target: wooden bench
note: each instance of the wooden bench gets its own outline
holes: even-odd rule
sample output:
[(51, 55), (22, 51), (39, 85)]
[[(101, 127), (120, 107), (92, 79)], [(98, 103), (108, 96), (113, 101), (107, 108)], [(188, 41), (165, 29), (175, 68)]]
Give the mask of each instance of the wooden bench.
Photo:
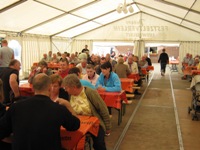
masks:
[(140, 89), (140, 87), (136, 87), (134, 86), (131, 88), (136, 89)]
[(129, 98), (134, 98), (135, 95), (133, 94), (126, 94), (126, 97)]

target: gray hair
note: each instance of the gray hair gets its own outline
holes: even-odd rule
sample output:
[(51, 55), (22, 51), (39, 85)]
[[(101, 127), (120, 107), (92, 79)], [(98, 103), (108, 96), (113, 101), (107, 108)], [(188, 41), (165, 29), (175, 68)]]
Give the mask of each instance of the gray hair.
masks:
[(124, 62), (124, 61), (123, 57), (119, 57), (118, 60), (118, 64), (123, 64)]
[(71, 87), (75, 87), (80, 88), (82, 87), (81, 83), (77, 75), (73, 74), (68, 74), (63, 80), (63, 86)]

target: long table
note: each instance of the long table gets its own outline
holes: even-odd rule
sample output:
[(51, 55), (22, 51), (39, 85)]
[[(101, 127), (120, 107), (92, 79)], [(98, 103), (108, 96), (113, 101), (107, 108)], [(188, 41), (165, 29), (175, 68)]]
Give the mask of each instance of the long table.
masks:
[(123, 91), (124, 90), (128, 92), (133, 93), (133, 91), (134, 79), (126, 78), (120, 78), (121, 83), (121, 87)]
[(98, 118), (97, 117), (87, 116), (78, 116), (78, 117), (80, 120), (80, 128), (76, 131), (67, 131), (65, 128), (61, 127), (61, 140), (62, 148), (66, 149), (75, 150), (73, 149), (79, 150), (83, 150), (85, 145), (86, 134), (89, 133), (95, 135), (93, 136), (97, 136), (98, 134), (100, 122)]
[(138, 73), (130, 73), (132, 74), (128, 75), (128, 78), (135, 80), (133, 81), (137, 81), (141, 78), (140, 77)]
[(126, 94), (124, 90), (120, 91), (122, 92), (108, 92), (98, 91), (98, 93), (99, 93), (101, 97), (109, 108), (110, 107), (117, 109), (115, 110), (118, 110), (118, 124), (119, 126), (122, 121), (122, 117), (125, 105), (124, 106), (122, 102), (125, 101), (123, 102), (128, 103), (126, 96)]
[(19, 88), (21, 96), (33, 96), (34, 94), (34, 92), (32, 84), (28, 83), (24, 83), (24, 84), (19, 85)]
[[(46, 63), (48, 64), (48, 68), (55, 69), (53, 70), (58, 70), (60, 68), (60, 64), (59, 63), (55, 63), (49, 62), (50, 63)], [(68, 67), (71, 68), (75, 67), (75, 65), (73, 64), (69, 64)], [(38, 63), (36, 62), (32, 64), (34, 65), (32, 66), (38, 66)]]
[(199, 74), (200, 71), (196, 69), (198, 68), (195, 66), (186, 66), (184, 70), (183, 69), (183, 74), (186, 75), (190, 75), (191, 76)]
[[(66, 149), (70, 149), (83, 150), (84, 148), (85, 143), (86, 133), (90, 133), (96, 136), (98, 135), (99, 125), (99, 121), (97, 117), (85, 116), (78, 116), (79, 120), (80, 118), (81, 125), (80, 123), (80, 128), (76, 131), (65, 131), (67, 130), (62, 127), (61, 128), (61, 139), (62, 147)], [(18, 87), (20, 88), (21, 96), (30, 96), (34, 95), (34, 93), (33, 89), (32, 84), (26, 83), (24, 84), (22, 84)]]
[(170, 70), (172, 71), (170, 72), (178, 72), (178, 70), (177, 66), (179, 63), (179, 61), (177, 60), (172, 60), (168, 62), (170, 63), (168, 64), (171, 64)]

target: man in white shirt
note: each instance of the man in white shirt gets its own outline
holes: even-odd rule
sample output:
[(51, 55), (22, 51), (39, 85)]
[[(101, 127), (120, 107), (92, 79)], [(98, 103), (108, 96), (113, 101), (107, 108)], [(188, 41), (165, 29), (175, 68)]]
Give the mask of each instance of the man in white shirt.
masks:
[(138, 67), (137, 63), (133, 61), (133, 56), (131, 55), (129, 55), (128, 60), (129, 61), (123, 63), (126, 64), (128, 67), (131, 73), (139, 73), (138, 68)]
[(84, 75), (86, 74), (86, 72), (87, 60), (86, 59), (82, 59), (80, 63), (75, 66), (77, 67), (81, 70), (81, 74)]

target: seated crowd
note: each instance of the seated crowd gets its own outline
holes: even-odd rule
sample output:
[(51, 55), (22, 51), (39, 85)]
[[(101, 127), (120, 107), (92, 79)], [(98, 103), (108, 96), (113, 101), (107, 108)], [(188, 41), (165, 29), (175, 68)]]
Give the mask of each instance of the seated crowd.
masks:
[(182, 63), (182, 71), (184, 75), (182, 78), (182, 80), (186, 80), (188, 76), (188, 79), (189, 77), (191, 82), (192, 73), (192, 70), (199, 70), (200, 68), (200, 62), (199, 64), (200, 60), (200, 56), (198, 55), (197, 54), (194, 58), (192, 54), (188, 53), (187, 53), (185, 57), (183, 58)]
[[(98, 93), (98, 91), (115, 92), (119, 92), (122, 90), (120, 78), (127, 78), (131, 74), (138, 74), (142, 76), (142, 68), (146, 68), (151, 65), (151, 61), (145, 54), (140, 61), (137, 56), (131, 55), (124, 57), (120, 55), (117, 60), (111, 58), (110, 54), (106, 54), (105, 58), (93, 54), (90, 56), (86, 47), (81, 54), (75, 53), (70, 54), (66, 52), (62, 54), (58, 52), (57, 54), (49, 51), (48, 55), (45, 53), (39, 63), (33, 65), (28, 80), (29, 83), (33, 85), (34, 92), (34, 96), (28, 97), (20, 97), (19, 84), (19, 72), (21, 64), (16, 59), (12, 60), (4, 75), (0, 74), (1, 79), (0, 84), (0, 139), (3, 139), (13, 133), (13, 149), (28, 149), (28, 147), (35, 147), (32, 149), (61, 149), (59, 129), (61, 125), (69, 131), (73, 131), (78, 129), (80, 125), (80, 121), (77, 115), (96, 116), (100, 121), (100, 127), (97, 137), (92, 136), (93, 142), (93, 146), (95, 150), (105, 150), (106, 146), (104, 136), (110, 134), (111, 126), (111, 121), (109, 115), (111, 115), (111, 108), (107, 107)], [(133, 81), (138, 86), (142, 86), (142, 78)], [(0, 147), (5, 146), (9, 150), (9, 144), (1, 140)], [(140, 95), (137, 89), (133, 93)], [(7, 112), (5, 106), (10, 106)], [(12, 93), (12, 97), (10, 97), (10, 93)], [(48, 128), (45, 131), (44, 128)], [(43, 144), (40, 147), (39, 144)]]

